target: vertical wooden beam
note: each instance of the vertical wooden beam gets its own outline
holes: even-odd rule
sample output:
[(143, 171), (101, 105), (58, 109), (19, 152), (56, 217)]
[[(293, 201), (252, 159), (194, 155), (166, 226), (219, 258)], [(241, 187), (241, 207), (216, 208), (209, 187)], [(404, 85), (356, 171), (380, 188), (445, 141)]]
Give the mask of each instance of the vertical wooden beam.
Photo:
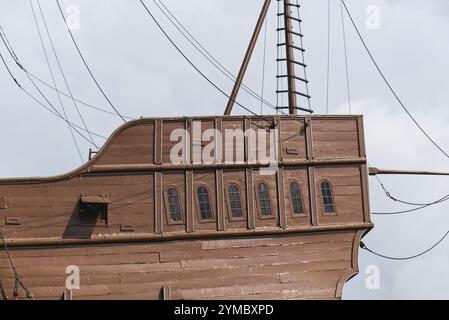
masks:
[[(248, 229), (255, 229), (255, 215), (256, 215), (254, 207), (254, 175), (252, 169), (246, 169), (245, 172), (246, 196), (247, 206), (247, 225)], [(244, 155), (245, 161), (247, 164), (250, 160), (250, 154), (252, 151), (250, 136), (245, 135), (244, 142)], [(244, 118), (244, 132), (248, 132), (249, 129), (251, 129), (251, 118)]]
[(295, 64), (294, 51), (293, 47), (294, 43), (293, 34), (291, 33), (293, 28), (291, 18), (292, 12), (290, 8), (291, 6), (291, 0), (284, 0), (284, 22), (286, 57), (287, 66), (288, 86), (289, 114), (297, 114), (297, 99), (296, 94), (295, 69)]
[[(223, 174), (223, 170), (216, 170), (215, 175), (216, 204), (217, 210), (217, 231), (224, 231), (226, 227), (225, 226), (225, 221), (224, 206), (225, 200), (224, 195)], [(215, 135), (214, 139), (215, 143), (215, 159), (216, 163), (218, 162), (222, 163), (222, 158), (220, 159), (218, 158), (222, 157), (222, 142), (221, 137), (223, 136), (222, 129), (222, 118), (215, 118), (215, 125), (216, 133), (219, 133), (219, 136)], [(220, 137), (220, 141), (218, 140)]]
[(162, 172), (155, 172), (154, 175), (154, 223), (155, 233), (160, 235), (163, 231), (163, 220), (162, 195), (163, 189), (162, 191), (163, 185), (162, 178)]
[(252, 55), (258, 39), (261, 30), (263, 25), (271, 2), (271, 0), (265, 0), (264, 4), (263, 6), (253, 34), (248, 48), (241, 67), (228, 103), (224, 115), (230, 115), (242, 83)]
[(363, 158), (367, 157), (366, 156), (366, 151), (365, 140), (364, 131), (363, 118), (362, 116), (358, 116), (357, 119), (358, 136), (359, 146), (359, 156)]
[(188, 169), (185, 173), (185, 188), (186, 192), (185, 196), (186, 200), (186, 231), (189, 232), (194, 232), (194, 227), (195, 219), (193, 209), (194, 194), (193, 189), (193, 171)]
[(256, 228), (255, 222), (255, 218), (256, 214), (254, 206), (254, 183), (253, 170), (251, 169), (246, 169), (245, 175), (246, 185), (246, 189), (247, 197), (246, 195), (247, 203), (247, 223), (248, 229), (252, 230)]
[(287, 228), (286, 210), (285, 203), (285, 185), (284, 168), (282, 167), (281, 166), (276, 174), (277, 176), (277, 190), (278, 204), (279, 220), (279, 224), (281, 228)]
[[(285, 200), (285, 183), (284, 168), (280, 166), (276, 174), (277, 178), (278, 204), (279, 220), (279, 224), (281, 228), (287, 228), (287, 222)], [(276, 121), (278, 130), (279, 131), (277, 136), (278, 140), (276, 141), (277, 145), (276, 151), (277, 150), (278, 160), (283, 161), (284, 157), (283, 151), (282, 136), (282, 121), (280, 117), (277, 117)]]
[[(194, 172), (191, 170), (185, 170), (185, 189), (186, 195), (185, 193), (186, 223), (186, 232), (194, 232), (195, 228), (195, 224), (194, 207), (193, 203), (194, 199), (193, 181), (194, 177)], [(185, 160), (189, 163), (193, 163), (193, 123), (194, 119), (186, 119), (185, 128), (190, 135), (189, 144), (185, 147), (190, 148), (190, 156)]]
[[(315, 226), (319, 225), (318, 224), (317, 195), (315, 173), (315, 166), (308, 166), (307, 170), (308, 180), (309, 193), (310, 213), (311, 225)], [(306, 155), (308, 160), (314, 160), (313, 148), (313, 144), (312, 129), (313, 131), (312, 121), (310, 117), (305, 117), (304, 122), (305, 128), (306, 150)]]
[(361, 180), (362, 196), (364, 215), (364, 222), (371, 222), (371, 216), (369, 202), (369, 184), (368, 173), (368, 169), (366, 164), (362, 164), (360, 168)]
[[(369, 185), (368, 172), (368, 168), (366, 164), (365, 164), (360, 167), (362, 194), (363, 208), (364, 212), (363, 216), (364, 218), (364, 222), (371, 222), (371, 216), (369, 202)], [(362, 116), (358, 116), (357, 119), (358, 136), (359, 146), (359, 156), (362, 158), (366, 158), (366, 151), (364, 131), (363, 118)]]
[(162, 133), (163, 127), (163, 123), (161, 119), (157, 119), (158, 120), (155, 120), (154, 130), (155, 128), (154, 137), (154, 163), (157, 164), (162, 164), (162, 147), (163, 131)]
[(309, 188), (310, 215), (311, 217), (311, 222), (312, 226), (317, 226), (319, 222), (318, 220), (317, 199), (316, 179), (315, 178), (315, 167), (311, 166), (307, 169), (308, 176)]
[(306, 156), (308, 160), (312, 160), (314, 159), (313, 146), (312, 127), (312, 122), (311, 117), (305, 117), (304, 120), (305, 132), (306, 152)]
[[(162, 177), (162, 172), (155, 172), (153, 176), (154, 182), (154, 232), (157, 234), (161, 234), (163, 231), (163, 225), (162, 194), (163, 190)], [(163, 119), (156, 119), (154, 123), (154, 164), (158, 165), (162, 164), (163, 124)]]

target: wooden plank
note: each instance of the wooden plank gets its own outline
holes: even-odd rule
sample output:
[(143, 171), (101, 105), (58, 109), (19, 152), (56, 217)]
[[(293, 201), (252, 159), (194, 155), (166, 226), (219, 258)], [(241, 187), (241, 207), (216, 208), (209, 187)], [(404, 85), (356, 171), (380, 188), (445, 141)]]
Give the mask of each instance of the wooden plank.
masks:
[(162, 195), (162, 191), (163, 185), (162, 181), (163, 177), (161, 172), (155, 172), (154, 175), (154, 230), (155, 234), (161, 234), (163, 231), (163, 215), (162, 200), (163, 202)]
[(185, 199), (186, 203), (186, 231), (189, 232), (194, 232), (195, 230), (195, 222), (193, 203), (194, 199), (193, 198), (193, 171), (188, 170), (185, 174), (186, 180), (185, 179), (186, 193)]
[(318, 215), (317, 200), (316, 182), (315, 171), (315, 167), (308, 167), (308, 171), (309, 193), (309, 198), (310, 208), (311, 222), (313, 226), (315, 226), (319, 225)]
[(286, 208), (285, 201), (285, 191), (286, 193), (285, 185), (284, 172), (283, 168), (279, 168), (276, 174), (277, 180), (277, 199), (279, 218), (279, 224), (281, 228), (287, 228)]

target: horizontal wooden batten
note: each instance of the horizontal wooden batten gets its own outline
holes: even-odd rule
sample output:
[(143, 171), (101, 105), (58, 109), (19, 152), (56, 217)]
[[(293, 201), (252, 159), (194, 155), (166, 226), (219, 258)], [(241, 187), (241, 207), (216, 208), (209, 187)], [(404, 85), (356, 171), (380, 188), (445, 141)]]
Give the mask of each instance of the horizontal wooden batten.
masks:
[(345, 223), (347, 224), (335, 225), (309, 226), (286, 228), (267, 228), (251, 230), (225, 231), (198, 231), (190, 233), (177, 233), (160, 235), (156, 234), (113, 235), (94, 236), (87, 239), (65, 239), (57, 237), (53, 238), (35, 238), (13, 239), (4, 239), (9, 248), (19, 247), (34, 247), (57, 246), (90, 245), (104, 244), (125, 243), (158, 242), (163, 242), (179, 240), (217, 239), (226, 238), (252, 237), (263, 236), (290, 235), (297, 235), (307, 233), (322, 233), (365, 230), (370, 230), (375, 226), (371, 223)]
[[(266, 168), (270, 166), (270, 164), (260, 163), (244, 163), (230, 164), (222, 163), (220, 164), (185, 164), (181, 165), (169, 164), (160, 165), (148, 164), (118, 165), (95, 165), (88, 169), (88, 173), (114, 173), (118, 172), (122, 173), (127, 172), (142, 172), (165, 171), (196, 170), (209, 170), (232, 169)], [(337, 159), (304, 160), (287, 160), (279, 161), (278, 164), (281, 167), (312, 166), (322, 166), (345, 165), (353, 165), (366, 164), (367, 162), (366, 158), (345, 158)]]

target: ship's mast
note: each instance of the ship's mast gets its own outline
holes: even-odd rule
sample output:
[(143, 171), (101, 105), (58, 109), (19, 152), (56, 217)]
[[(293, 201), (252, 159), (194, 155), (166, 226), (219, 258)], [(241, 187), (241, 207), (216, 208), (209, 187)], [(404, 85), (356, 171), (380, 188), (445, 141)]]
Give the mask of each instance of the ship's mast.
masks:
[(287, 71), (288, 91), (289, 114), (296, 114), (298, 105), (297, 104), (296, 90), (295, 71), (295, 65), (294, 50), (293, 48), (294, 44), (292, 31), (293, 31), (291, 6), (292, 6), (291, 0), (284, 0), (284, 15), (283, 13), (284, 21), (285, 42), (286, 56)]
[(268, 12), (269, 7), (271, 3), (271, 0), (265, 0), (258, 20), (254, 31), (248, 48), (246, 53), (241, 67), (232, 92), (225, 111), (225, 115), (230, 115), (239, 91), (250, 61), (255, 47), (261, 30)]
[[(279, 9), (281, 6), (283, 10), (277, 14), (278, 22), (283, 20), (283, 27), (278, 26), (277, 32), (285, 34), (283, 43), (278, 43), (278, 56), (281, 49), (285, 50), (285, 54), (277, 58), (278, 68), (280, 63), (285, 63), (286, 67), (286, 74), (277, 74), (277, 81), (287, 81), (287, 86), (286, 90), (278, 88), (276, 92), (277, 96), (287, 94), (288, 96), (288, 106), (280, 105), (275, 106), (277, 110), (288, 110), (289, 114), (296, 114), (298, 110), (308, 112), (312, 112), (310, 109), (310, 100), (308, 104), (309, 109), (299, 106), (298, 96), (303, 98), (310, 99), (307, 85), (308, 83), (306, 76), (304, 58), (304, 50), (302, 44), (302, 36), (300, 28), (295, 31), (293, 25), (295, 22), (299, 25), (301, 21), (299, 17), (299, 4), (291, 2), (293, 0), (277, 0)], [(224, 115), (230, 115), (232, 111), (250, 61), (270, 6), (272, 0), (265, 0), (254, 31), (244, 58), (226, 108)], [(297, 87), (298, 80), (306, 85), (306, 92), (300, 92)], [(304, 74), (296, 74), (295, 70), (296, 66), (304, 68)], [(295, 56), (295, 52), (299, 50), (302, 55), (302, 61), (298, 61)], [(298, 9), (298, 17), (294, 16), (292, 8)], [(295, 43), (295, 38), (299, 38), (299, 43)]]

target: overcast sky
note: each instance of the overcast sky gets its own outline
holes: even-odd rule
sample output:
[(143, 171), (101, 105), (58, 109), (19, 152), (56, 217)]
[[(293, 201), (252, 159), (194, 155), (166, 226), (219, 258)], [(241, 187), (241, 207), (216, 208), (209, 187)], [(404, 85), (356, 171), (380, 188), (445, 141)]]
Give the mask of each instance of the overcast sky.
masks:
[[(61, 0), (64, 10), (73, 5), (79, 9), (80, 29), (73, 32), (94, 73), (111, 100), (123, 114), (133, 117), (148, 116), (220, 115), (226, 107), (226, 99), (198, 75), (178, 54), (156, 28), (137, 0)], [(420, 122), (440, 144), (449, 150), (449, 89), (449, 41), (449, 2), (445, 0), (346, 0), (359, 27), (381, 67), (408, 107)], [(449, 159), (445, 158), (423, 137), (394, 100), (370, 62), (350, 24), (346, 20), (352, 111), (365, 116), (366, 138), (370, 165), (383, 168), (448, 170)], [(43, 176), (64, 173), (80, 165), (80, 160), (66, 124), (38, 105), (17, 88), (0, 64), (0, 141), (3, 152), (0, 161), (0, 177)], [(344, 287), (344, 299), (419, 298), (449, 298), (449, 239), (427, 255), (416, 260), (402, 262), (386, 261), (364, 251), (360, 252), (360, 273)], [(208, 50), (236, 75), (261, 7), (263, 0), (165, 0), (164, 2)], [(419, 253), (434, 244), (449, 229), (449, 217), (444, 203), (409, 215), (390, 217), (373, 217), (375, 227), (364, 240), (370, 248), (384, 254), (401, 257)], [(313, 108), (317, 114), (325, 113), (327, 44), (327, 0), (303, 0), (302, 19)], [(51, 82), (28, 0), (0, 0), (0, 22), (24, 66), (47, 82)], [(108, 106), (93, 84), (65, 30), (63, 21), (53, 0), (40, 0), (41, 4), (63, 68), (75, 97), (107, 110)], [(348, 113), (340, 9), (338, 0), (331, 0), (331, 58), (330, 113)], [(413, 202), (433, 202), (448, 193), (448, 178), (404, 177), (381, 177), (394, 196)], [(232, 83), (214, 69), (178, 35), (150, 0), (149, 7), (183, 50), (208, 76), (228, 93), (232, 88)], [(275, 100), (276, 1), (273, 1), (267, 23), (267, 43), (265, 95), (270, 102)], [(106, 137), (121, 124), (120, 118), (79, 106), (89, 128)], [(263, 39), (258, 43), (245, 83), (257, 92), (262, 92)], [(406, 208), (386, 199), (374, 178), (370, 188), (372, 211), (391, 211)], [(366, 288), (366, 268), (373, 265), (380, 269), (380, 289), (371, 291)], [(260, 102), (242, 93), (238, 100), (256, 112), (260, 112)], [(379, 9), (379, 28), (368, 28), (369, 8)], [(66, 92), (46, 38), (44, 38), (58, 86)], [(14, 73), (21, 84), (35, 94), (30, 83), (8, 59)], [(69, 118), (81, 125), (72, 103), (63, 99)], [(83, 156), (87, 157), (89, 145), (77, 136)], [(56, 107), (60, 108), (56, 94), (42, 87)], [(0, 44), (0, 52), (8, 58), (5, 48)], [(244, 111), (235, 107), (234, 114), (240, 114)], [(271, 109), (264, 108), (263, 113), (271, 113)]]

